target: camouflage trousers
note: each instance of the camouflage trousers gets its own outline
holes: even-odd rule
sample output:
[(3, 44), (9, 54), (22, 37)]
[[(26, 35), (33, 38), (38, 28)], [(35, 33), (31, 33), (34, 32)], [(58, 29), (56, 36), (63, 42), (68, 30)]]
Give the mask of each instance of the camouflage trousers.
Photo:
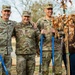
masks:
[[(5, 54), (3, 57), (4, 62), (8, 71), (9, 75), (11, 75), (11, 71), (10, 73), (11, 69), (11, 65), (12, 63), (11, 62), (12, 58), (11, 60), (11, 55), (9, 55)], [(0, 65), (0, 75), (6, 75), (3, 68), (1, 62)]]
[(27, 55), (17, 55), (17, 64), (16, 62), (17, 66), (16, 64), (17, 68), (16, 66), (17, 74), (18, 75), (33, 75), (34, 74), (35, 66), (35, 55), (33, 54), (29, 55), (31, 54)]
[[(44, 51), (43, 53), (42, 66), (42, 74), (45, 75), (49, 75), (49, 67), (51, 60), (52, 56), (52, 52), (48, 52)], [(55, 73), (54, 71), (55, 75), (62, 75), (61, 72), (62, 72), (61, 68), (62, 70), (62, 56), (60, 51), (55, 51), (54, 57), (54, 61)]]

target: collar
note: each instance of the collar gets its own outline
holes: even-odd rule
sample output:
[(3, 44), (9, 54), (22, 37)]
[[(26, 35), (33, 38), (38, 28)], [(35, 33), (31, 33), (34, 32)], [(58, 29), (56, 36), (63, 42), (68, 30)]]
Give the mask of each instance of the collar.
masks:
[(4, 21), (0, 16), (0, 22), (7, 25), (12, 23), (9, 21), (11, 20), (5, 21)]

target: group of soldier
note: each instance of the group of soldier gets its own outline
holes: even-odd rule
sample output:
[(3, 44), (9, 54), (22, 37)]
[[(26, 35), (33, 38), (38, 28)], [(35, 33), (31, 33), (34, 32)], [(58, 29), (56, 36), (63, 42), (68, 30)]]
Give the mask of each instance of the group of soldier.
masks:
[[(16, 61), (16, 67), (17, 75), (33, 75), (35, 70), (35, 57), (36, 53), (39, 53), (39, 47), (40, 37), (42, 33), (43, 35), (44, 33), (45, 37), (43, 45), (43, 49), (42, 54), (43, 52), (42, 59), (42, 75), (49, 75), (49, 65), (51, 61), (52, 55), (52, 49), (51, 47), (52, 43), (51, 39), (53, 32), (55, 35), (55, 40), (54, 44), (55, 44), (54, 50), (55, 48), (54, 61), (55, 75), (62, 75), (62, 58), (63, 58), (65, 65), (66, 68), (66, 56), (65, 49), (66, 51), (65, 41), (67, 40), (66, 36), (64, 39), (60, 38), (63, 37), (63, 34), (66, 35), (67, 29), (69, 26), (69, 46), (70, 56), (69, 54), (70, 62), (70, 75), (75, 75), (75, 38), (75, 29), (74, 22), (70, 20), (71, 18), (69, 20), (65, 21), (64, 16), (63, 19), (59, 18), (60, 19), (52, 17), (53, 11), (53, 5), (51, 4), (46, 4), (44, 7), (45, 16), (41, 18), (35, 23), (31, 21), (31, 12), (27, 11), (23, 11), (22, 16), (22, 21), (18, 23), (14, 21), (9, 20), (9, 18), (11, 14), (11, 6), (5, 5), (2, 6), (2, 12), (1, 10), (2, 16), (0, 18), (0, 54), (1, 54), (3, 58), (9, 73), (9, 75), (11, 75), (11, 71), (10, 73), (11, 67), (11, 61), (12, 63), (11, 56), (12, 48), (11, 39), (13, 35), (16, 39)], [(61, 48), (61, 41), (63, 40), (63, 45)], [(2, 75), (5, 75), (5, 73), (6, 72), (2, 71)], [(66, 69), (67, 71), (67, 68)]]

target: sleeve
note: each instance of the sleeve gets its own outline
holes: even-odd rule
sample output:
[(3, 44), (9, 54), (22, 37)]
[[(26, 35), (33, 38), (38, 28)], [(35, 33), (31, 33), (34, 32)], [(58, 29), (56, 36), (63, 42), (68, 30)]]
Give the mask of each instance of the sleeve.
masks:
[(16, 31), (19, 25), (19, 23), (15, 23), (17, 24), (14, 26), (12, 37), (13, 35), (16, 39)]
[(39, 45), (40, 37), (40, 32), (37, 27), (35, 34), (35, 38), (36, 46), (36, 54), (39, 55), (40, 53)]
[(13, 31), (12, 37), (15, 37), (16, 36), (15, 27)]
[(12, 37), (15, 37), (15, 28), (17, 24), (17, 22), (15, 21), (13, 21), (13, 25), (14, 23), (13, 28)]
[(37, 27), (39, 30), (40, 32), (41, 30), (41, 26), (40, 22), (41, 24), (40, 18), (36, 23)]
[(39, 29), (37, 28), (35, 32), (35, 39), (36, 45), (36, 49), (40, 48), (39, 47), (40, 35), (41, 35)]

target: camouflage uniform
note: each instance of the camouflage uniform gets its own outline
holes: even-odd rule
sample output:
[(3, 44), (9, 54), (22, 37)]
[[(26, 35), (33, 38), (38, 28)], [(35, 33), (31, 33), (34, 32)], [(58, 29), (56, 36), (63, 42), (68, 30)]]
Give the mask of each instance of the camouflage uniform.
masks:
[[(18, 75), (33, 75), (34, 74), (35, 66), (35, 60), (36, 48), (39, 48), (37, 47), (39, 46), (36, 47), (36, 43), (38, 43), (37, 40), (40, 41), (38, 39), (39, 33), (37, 29), (34, 29), (33, 24), (30, 22), (26, 24), (25, 24), (22, 22), (20, 22), (20, 24), (19, 22), (15, 28), (15, 31), (16, 35), (15, 33), (16, 39), (16, 48), (17, 62), (17, 70), (16, 68)], [(25, 11), (24, 12), (24, 16), (28, 16), (29, 13)]]
[[(43, 47), (43, 58), (42, 61), (43, 59), (42, 64), (43, 75), (48, 75), (49, 71), (49, 66), (52, 56), (52, 50), (51, 45), (52, 45), (51, 41), (52, 33), (50, 33), (52, 31), (50, 31), (52, 27), (52, 23), (51, 20), (48, 20), (44, 17), (40, 18), (37, 22), (37, 26), (40, 31), (42, 30), (40, 29), (44, 29), (48, 31), (49, 33), (44, 35), (46, 36), (45, 37)], [(54, 53), (55, 58), (54, 56), (55, 60), (54, 58), (55, 62), (54, 60), (55, 64), (54, 63), (55, 67), (55, 75), (61, 75), (61, 39), (57, 38), (59, 39), (55, 38), (55, 44), (54, 42), (55, 46), (55, 55)]]
[[(0, 17), (0, 53), (3, 57), (5, 64), (9, 72), (9, 75), (11, 75), (10, 71), (11, 65), (11, 50), (12, 52), (11, 39), (12, 35), (15, 23), (12, 21), (11, 20), (5, 21)], [(10, 6), (3, 5), (3, 10), (10, 10), (11, 9)], [(4, 70), (2, 74), (3, 75), (5, 75)], [(0, 75), (1, 75), (1, 74), (0, 73)]]

